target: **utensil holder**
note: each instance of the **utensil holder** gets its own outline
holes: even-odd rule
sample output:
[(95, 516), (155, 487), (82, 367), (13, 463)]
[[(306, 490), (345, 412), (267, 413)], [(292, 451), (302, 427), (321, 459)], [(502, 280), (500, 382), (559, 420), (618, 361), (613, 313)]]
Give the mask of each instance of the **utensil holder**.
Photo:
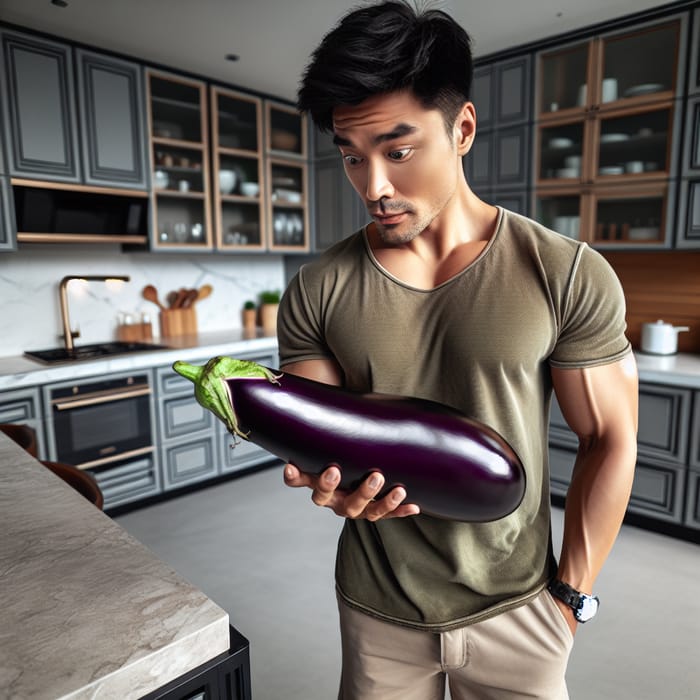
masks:
[(161, 337), (168, 337), (197, 334), (197, 320), (194, 307), (182, 308), (168, 309), (161, 311), (159, 316)]
[(142, 322), (138, 323), (117, 325), (117, 339), (121, 341), (130, 342), (150, 341), (153, 337), (151, 322)]

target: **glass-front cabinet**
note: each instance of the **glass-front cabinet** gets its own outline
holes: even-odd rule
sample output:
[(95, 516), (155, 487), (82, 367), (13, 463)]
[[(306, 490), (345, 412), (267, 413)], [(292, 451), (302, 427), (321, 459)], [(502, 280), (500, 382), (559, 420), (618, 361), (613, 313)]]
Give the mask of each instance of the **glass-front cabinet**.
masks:
[(266, 249), (264, 193), (261, 185), (263, 181), (262, 102), (259, 98), (212, 85), (210, 94), (212, 107), (213, 195), (216, 241), (218, 250), (256, 251)]
[(150, 154), (152, 171), (151, 220), (151, 248), (155, 250), (212, 250), (212, 233), (209, 188), (209, 156), (206, 89), (202, 82), (148, 68), (147, 77)]
[(266, 183), (267, 215), (269, 223), (269, 250), (283, 252), (304, 252), (310, 249), (308, 201), (307, 132), (306, 116), (300, 114), (292, 107), (280, 103), (266, 101)]
[(641, 247), (669, 245), (673, 223), (669, 206), (669, 194), (674, 194), (680, 136), (681, 98), (684, 81), (683, 65), (679, 58), (684, 55), (685, 20), (681, 17), (597, 38), (538, 54), (534, 172), (535, 176), (534, 207), (544, 223), (561, 233), (605, 247)]

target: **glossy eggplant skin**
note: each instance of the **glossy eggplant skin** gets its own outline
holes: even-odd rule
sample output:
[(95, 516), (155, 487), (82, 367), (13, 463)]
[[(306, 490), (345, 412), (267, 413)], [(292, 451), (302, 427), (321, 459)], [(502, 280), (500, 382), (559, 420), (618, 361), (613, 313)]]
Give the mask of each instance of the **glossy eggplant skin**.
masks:
[(230, 398), (242, 432), (248, 432), (247, 438), (280, 458), (307, 472), (320, 473), (330, 464), (338, 464), (342, 474), (341, 488), (352, 490), (373, 470), (384, 474), (386, 487), (382, 493), (399, 484), (406, 488), (408, 502), (419, 504), (422, 513), (442, 518), (468, 522), (494, 521), (513, 512), (521, 502), (525, 489), (525, 473), (516, 454), (502, 437), (489, 428), (444, 405), (426, 400), (378, 394), (361, 394), (289, 374), (276, 374), (277, 384), (259, 378), (226, 378)]

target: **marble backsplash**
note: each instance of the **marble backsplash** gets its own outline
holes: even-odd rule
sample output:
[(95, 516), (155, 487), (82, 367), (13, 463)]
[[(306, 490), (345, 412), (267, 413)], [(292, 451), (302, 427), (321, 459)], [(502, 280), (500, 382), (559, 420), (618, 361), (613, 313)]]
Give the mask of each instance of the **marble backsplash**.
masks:
[(20, 355), (26, 350), (42, 349), (61, 345), (62, 330), (58, 290), (60, 281), (65, 275), (129, 275), (128, 283), (70, 282), (68, 297), (72, 329), (80, 328), (80, 337), (75, 344), (98, 342), (115, 339), (119, 313), (129, 313), (138, 318), (142, 312), (148, 314), (153, 326), (154, 337), (158, 337), (158, 308), (140, 295), (145, 284), (154, 284), (163, 303), (168, 291), (210, 284), (213, 288), (213, 294), (196, 305), (198, 328), (201, 333), (241, 328), (241, 309), (247, 299), (257, 300), (258, 293), (265, 290), (282, 290), (284, 286), (284, 266), (282, 257), (274, 255), (242, 255), (123, 253), (115, 246), (67, 246), (31, 245), (13, 253), (0, 255), (0, 296), (3, 312), (0, 316), (0, 356)]

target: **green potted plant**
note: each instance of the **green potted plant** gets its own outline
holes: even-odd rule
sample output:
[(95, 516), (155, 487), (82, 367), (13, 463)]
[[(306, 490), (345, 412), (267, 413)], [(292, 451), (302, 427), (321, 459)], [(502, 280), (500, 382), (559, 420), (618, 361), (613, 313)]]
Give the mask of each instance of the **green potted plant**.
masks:
[(257, 324), (257, 310), (255, 302), (251, 300), (248, 300), (244, 302), (242, 313), (242, 321), (244, 330), (246, 334), (255, 333)]
[(262, 291), (259, 296), (260, 304), (260, 318), (263, 331), (265, 335), (276, 335), (276, 329), (277, 315), (280, 298), (280, 291)]

